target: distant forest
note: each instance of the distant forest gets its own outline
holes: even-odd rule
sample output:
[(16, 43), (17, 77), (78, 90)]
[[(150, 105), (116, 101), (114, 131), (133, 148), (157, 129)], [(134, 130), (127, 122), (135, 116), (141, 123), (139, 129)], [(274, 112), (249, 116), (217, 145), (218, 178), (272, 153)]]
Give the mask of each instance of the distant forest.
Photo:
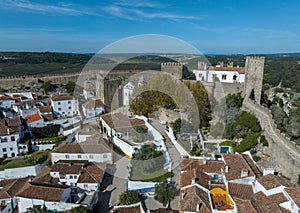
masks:
[[(55, 73), (81, 71), (86, 63), (93, 57), (93, 54), (56, 53), (50, 52), (0, 52), (0, 76), (19, 76), (49, 73)], [(300, 54), (272, 54), (270, 55), (264, 55), (266, 59), (264, 75), (264, 85), (276, 86), (281, 82), (283, 87), (291, 88), (300, 93)], [(156, 56), (145, 56), (136, 57), (126, 61), (114, 68), (117, 70), (156, 70), (160, 69), (160, 63), (170, 61), (168, 58)], [(213, 65), (215, 65), (222, 60), (225, 64), (233, 61), (235, 65), (244, 66), (246, 55), (210, 55), (205, 58)], [(197, 57), (192, 59), (182, 60), (187, 63), (190, 70), (197, 67), (197, 62), (204, 57)], [(114, 62), (104, 58), (104, 63), (109, 63)]]

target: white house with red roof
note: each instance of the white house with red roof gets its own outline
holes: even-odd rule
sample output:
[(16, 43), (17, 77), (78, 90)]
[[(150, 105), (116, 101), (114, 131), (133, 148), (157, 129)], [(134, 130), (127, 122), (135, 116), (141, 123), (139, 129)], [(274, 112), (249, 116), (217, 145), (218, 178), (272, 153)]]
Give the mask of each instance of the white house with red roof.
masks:
[(18, 131), (4, 125), (0, 124), (0, 158), (16, 157), (19, 153), (17, 142), (19, 141), (19, 133)]
[(30, 115), (26, 117), (25, 117), (27, 124), (31, 127), (43, 127), (45, 126), (43, 117), (38, 113), (32, 115)]
[(0, 108), (4, 109), (8, 109), (13, 108), (11, 107), (15, 104), (15, 100), (11, 97), (3, 95), (0, 95)]
[(72, 117), (76, 115), (80, 115), (79, 109), (78, 100), (73, 98), (71, 95), (67, 94), (56, 94), (58, 95), (53, 95), (51, 98), (51, 105), (55, 116), (58, 117)]
[(99, 116), (104, 113), (105, 113), (105, 106), (103, 102), (99, 99), (95, 99), (97, 100), (90, 100), (82, 104), (82, 109), (83, 113), (86, 118), (91, 118)]
[(193, 70), (194, 75), (195, 74), (197, 82), (198, 81), (213, 82), (218, 81), (224, 83), (244, 83), (245, 81), (245, 71), (244, 67), (233, 67), (233, 63), (229, 64), (231, 65), (224, 66), (223, 63), (221, 65), (213, 66), (209, 66), (205, 63), (203, 62), (199, 62), (198, 65), (198, 69)]

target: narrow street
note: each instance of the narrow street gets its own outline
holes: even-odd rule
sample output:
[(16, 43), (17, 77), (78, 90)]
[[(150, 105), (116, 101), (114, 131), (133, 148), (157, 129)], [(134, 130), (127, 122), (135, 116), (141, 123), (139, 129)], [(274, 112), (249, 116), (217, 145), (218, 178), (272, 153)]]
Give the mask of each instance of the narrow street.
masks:
[(180, 154), (175, 147), (168, 137), (165, 132), (165, 127), (160, 124), (159, 121), (151, 119), (149, 119), (150, 123), (163, 135), (165, 139), (165, 143), (168, 150), (170, 156), (172, 160), (172, 171), (174, 175), (172, 178), (172, 182), (174, 183), (177, 190), (174, 198), (170, 203), (170, 205), (171, 209), (176, 210), (180, 210), (179, 196), (180, 188), (180, 170), (181, 172), (180, 165), (181, 158)]

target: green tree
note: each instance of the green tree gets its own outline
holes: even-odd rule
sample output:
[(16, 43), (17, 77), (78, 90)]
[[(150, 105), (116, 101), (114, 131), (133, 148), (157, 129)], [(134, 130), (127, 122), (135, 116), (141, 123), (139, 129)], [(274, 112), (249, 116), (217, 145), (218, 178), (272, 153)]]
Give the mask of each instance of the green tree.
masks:
[(35, 205), (27, 211), (29, 212), (27, 213), (56, 213), (57, 211), (52, 210), (48, 210), (45, 205), (41, 206), (37, 205)]
[(55, 88), (55, 85), (52, 84), (51, 81), (47, 81), (42, 84), (42, 88), (46, 93), (51, 92), (53, 92)]
[(142, 142), (148, 139), (148, 131), (142, 127), (140, 126), (135, 126), (131, 131), (130, 135), (132, 139), (136, 142)]
[(120, 204), (123, 205), (128, 205), (136, 203), (140, 201), (141, 200), (140, 198), (140, 194), (136, 192), (126, 191), (121, 194), (120, 195), (119, 200), (120, 198)]
[(161, 183), (156, 185), (155, 188), (155, 192), (154, 199), (158, 201), (164, 205), (162, 206), (166, 206), (168, 204), (169, 200), (171, 200), (174, 196), (176, 192), (176, 188), (172, 185), (169, 185), (167, 181), (165, 179), (165, 181)]
[(92, 211), (83, 206), (77, 206), (79, 207), (72, 208), (70, 211), (70, 213), (92, 213)]
[(73, 82), (69, 81), (65, 86), (65, 87), (67, 91), (67, 93), (71, 94), (72, 95), (74, 91), (76, 85), (75, 82)]

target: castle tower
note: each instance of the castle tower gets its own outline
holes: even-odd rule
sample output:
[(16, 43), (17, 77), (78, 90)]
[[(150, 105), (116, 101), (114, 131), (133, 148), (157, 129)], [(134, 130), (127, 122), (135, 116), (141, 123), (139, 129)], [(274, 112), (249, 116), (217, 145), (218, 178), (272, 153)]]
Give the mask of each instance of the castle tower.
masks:
[(245, 98), (252, 98), (259, 104), (261, 103), (262, 89), (263, 81), (263, 77), (264, 67), (265, 57), (256, 57), (248, 56), (246, 57), (245, 68)]
[(175, 77), (175, 78), (179, 80), (183, 79), (185, 70), (185, 66), (182, 63), (178, 62), (168, 62), (166, 63), (162, 63), (161, 66), (161, 70), (162, 72), (166, 72), (170, 74)]
[[(101, 99), (105, 105), (105, 106), (110, 107), (112, 106), (112, 102), (114, 98), (115, 95), (118, 96), (118, 80), (114, 79), (103, 78), (101, 75), (97, 75), (96, 88), (96, 97), (97, 99)], [(118, 100), (117, 96), (114, 100)], [(115, 104), (117, 104), (116, 102)]]

